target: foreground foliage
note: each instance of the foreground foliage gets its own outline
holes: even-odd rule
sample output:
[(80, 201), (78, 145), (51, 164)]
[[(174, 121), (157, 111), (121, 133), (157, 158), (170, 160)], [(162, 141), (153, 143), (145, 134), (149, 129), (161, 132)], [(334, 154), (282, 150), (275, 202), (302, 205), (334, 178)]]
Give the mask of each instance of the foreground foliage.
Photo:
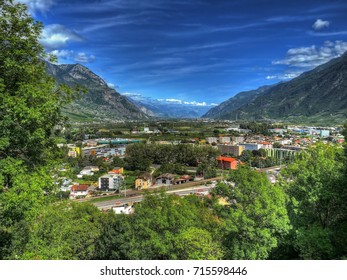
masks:
[[(42, 26), (31, 18), (22, 4), (14, 4), (12, 0), (0, 0), (0, 209), (0, 259), (264, 259), (268, 258), (335, 259), (346, 258), (347, 254), (347, 148), (320, 144), (304, 152), (290, 165), (282, 171), (282, 180), (276, 185), (271, 185), (265, 175), (244, 167), (231, 173), (227, 181), (219, 184), (208, 198), (189, 196), (183, 198), (162, 193), (146, 196), (143, 202), (135, 205), (135, 215), (116, 215), (112, 212), (102, 213), (92, 205), (54, 201), (54, 170), (60, 155), (55, 144), (56, 130), (63, 122), (60, 112), (61, 107), (70, 100), (71, 90), (63, 86), (57, 87), (54, 81), (45, 74), (42, 59), (45, 55), (38, 41)], [(165, 168), (180, 168), (184, 165), (192, 165), (213, 174), (215, 161), (215, 150), (207, 148), (196, 148), (187, 145), (163, 146), (136, 144), (128, 148), (126, 164), (134, 170), (144, 170), (152, 163), (166, 163)]]
[(287, 233), (290, 228), (289, 221), (285, 204), (285, 197), (284, 193), (280, 187), (271, 185), (265, 174), (253, 171), (247, 167), (242, 167), (237, 170), (232, 172), (229, 179), (232, 183), (219, 185), (213, 192), (214, 196), (219, 196), (227, 200), (228, 206), (223, 206), (215, 205), (214, 207), (225, 222), (222, 232), (224, 236), (223, 244), (226, 249), (226, 258), (231, 259), (266, 259), (271, 251), (277, 247), (278, 238)]
[(7, 256), (16, 246), (21, 247), (20, 243), (25, 242), (25, 238), (18, 238), (17, 228), (22, 226), (25, 233), (26, 226), (37, 214), (42, 206), (50, 201), (50, 193), (54, 185), (52, 175), (55, 163), (60, 154), (55, 144), (55, 136), (58, 126), (62, 125), (64, 121), (60, 111), (62, 106), (71, 100), (72, 94), (71, 90), (64, 86), (57, 87), (54, 80), (46, 75), (42, 60), (45, 56), (43, 48), (38, 42), (43, 26), (27, 14), (26, 6), (22, 4), (15, 4), (10, 0), (0, 1), (0, 140), (0, 258)]
[(291, 241), (286, 243), (286, 250), (290, 251), (294, 257), (309, 259), (332, 259), (339, 258), (347, 255), (347, 208), (346, 203), (347, 197), (346, 164), (341, 147), (321, 144), (320, 144), (299, 155), (295, 162), (282, 172), (283, 180), (281, 184), (288, 194), (288, 209), (291, 222), (293, 229), (290, 236)]

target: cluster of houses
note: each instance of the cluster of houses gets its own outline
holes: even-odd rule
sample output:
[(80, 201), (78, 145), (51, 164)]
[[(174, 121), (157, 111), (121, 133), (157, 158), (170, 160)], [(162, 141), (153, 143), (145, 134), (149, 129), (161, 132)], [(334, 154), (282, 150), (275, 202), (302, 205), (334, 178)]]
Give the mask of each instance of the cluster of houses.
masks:
[[(147, 172), (143, 172), (136, 178), (135, 183), (135, 189), (138, 190), (146, 189), (155, 186), (165, 186), (178, 185), (192, 181), (194, 181), (193, 177), (188, 175), (178, 176), (173, 174), (167, 173), (161, 175), (155, 178), (153, 178), (151, 174)], [(104, 191), (119, 191), (124, 184), (124, 178), (123, 171), (118, 173), (116, 169), (98, 178), (99, 180), (98, 189)]]
[[(85, 184), (80, 184), (74, 183), (63, 190), (70, 190), (70, 199), (85, 197), (91, 194), (95, 190), (107, 192), (115, 192), (121, 190), (125, 186), (125, 182), (124, 169), (121, 167), (116, 167), (104, 175), (103, 175), (98, 178), (98, 184), (96, 188), (92, 186)], [(135, 189), (138, 190), (146, 189), (152, 187), (167, 186), (171, 186), (183, 184), (189, 182), (194, 181), (194, 177), (187, 175), (176, 175), (168, 173), (162, 174), (154, 179), (151, 174), (147, 172), (143, 172), (136, 178), (135, 183)], [(83, 169), (78, 176), (80, 177), (84, 175), (92, 175), (94, 170), (95, 171), (100, 169), (95, 166), (88, 166)]]
[(140, 140), (134, 139), (114, 138), (116, 139), (106, 138), (101, 139), (90, 139), (84, 140), (80, 146), (74, 144), (70, 144), (64, 145), (62, 144), (58, 145), (62, 147), (66, 146), (68, 149), (68, 156), (75, 158), (79, 156), (93, 156), (98, 157), (109, 158), (114, 156), (125, 157), (126, 145), (128, 144), (140, 142)]
[[(233, 136), (221, 135), (217, 137), (208, 137), (204, 140), (200, 140), (200, 144), (208, 144), (218, 149), (221, 155), (216, 159), (218, 168), (225, 170), (229, 170), (236, 169), (241, 163), (238, 159), (244, 151), (252, 151), (263, 149), (266, 151), (267, 156), (275, 157), (280, 159), (284, 158), (313, 144), (319, 140), (326, 141), (328, 139), (337, 143), (342, 143), (344, 138), (338, 128), (292, 127), (270, 129), (270, 136), (252, 134), (249, 130), (237, 128), (227, 128), (226, 131), (237, 131), (240, 136)], [(140, 140), (124, 139), (115, 138), (117, 139), (89, 139), (84, 141), (80, 147), (72, 144), (67, 144), (69, 156), (76, 157), (80, 155), (85, 156), (92, 156), (108, 158), (115, 156), (125, 157), (126, 144), (138, 142)], [(97, 185), (93, 187), (85, 184), (73, 184), (69, 186), (70, 193), (70, 197), (74, 198), (86, 196), (94, 190), (113, 192), (121, 190), (125, 185), (125, 178), (123, 168), (114, 168), (114, 169), (99, 177)], [(186, 175), (181, 176), (168, 173), (162, 174), (154, 178), (149, 172), (143, 172), (135, 180), (135, 189), (140, 190), (158, 186), (171, 186), (183, 184), (195, 180), (192, 176)], [(86, 175), (93, 175), (100, 170), (97, 166), (86, 166), (77, 176), (79, 179)], [(167, 142), (163, 141), (159, 144), (178, 144), (180, 141)], [(154, 133), (145, 127), (143, 133)], [(125, 207), (122, 211), (128, 211)]]
[(91, 176), (95, 174), (95, 172), (98, 172), (99, 171), (99, 167), (97, 166), (87, 166), (83, 168), (77, 176), (78, 179), (79, 177), (79, 179), (86, 175), (87, 176)]
[[(274, 155), (282, 156), (283, 153), (295, 151), (299, 151), (315, 143), (319, 140), (323, 141), (331, 140), (337, 143), (341, 143), (344, 141), (344, 137), (339, 132), (338, 128), (325, 128), (303, 127), (289, 127), (285, 129), (281, 128), (270, 129), (269, 132), (273, 135), (269, 136), (250, 134), (246, 134), (239, 136), (231, 136), (207, 137), (205, 140), (206, 144), (210, 144), (216, 147), (220, 152), (220, 154), (238, 158), (245, 151), (252, 151), (262, 149), (266, 150), (267, 155), (275, 156)], [(226, 130), (235, 130), (243, 133), (246, 131), (236, 128), (230, 128)], [(223, 165), (220, 162), (219, 165)]]

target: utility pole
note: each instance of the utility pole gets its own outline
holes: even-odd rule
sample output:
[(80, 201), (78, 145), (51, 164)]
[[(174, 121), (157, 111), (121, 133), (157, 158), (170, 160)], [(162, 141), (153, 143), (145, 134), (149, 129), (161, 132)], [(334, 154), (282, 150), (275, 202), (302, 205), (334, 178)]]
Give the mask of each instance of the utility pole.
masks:
[(126, 187), (125, 174), (124, 177), (123, 181), (124, 191), (124, 195), (126, 198)]

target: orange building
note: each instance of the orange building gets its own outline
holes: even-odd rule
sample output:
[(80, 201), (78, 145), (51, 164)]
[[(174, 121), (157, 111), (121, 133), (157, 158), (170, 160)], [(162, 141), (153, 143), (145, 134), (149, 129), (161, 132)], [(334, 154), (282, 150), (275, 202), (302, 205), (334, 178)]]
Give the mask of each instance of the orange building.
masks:
[(221, 156), (217, 158), (217, 160), (218, 168), (223, 169), (229, 169), (236, 170), (239, 163), (239, 161), (235, 158)]
[(124, 168), (122, 167), (117, 167), (113, 168), (110, 172), (109, 170), (108, 174), (123, 174), (124, 172)]

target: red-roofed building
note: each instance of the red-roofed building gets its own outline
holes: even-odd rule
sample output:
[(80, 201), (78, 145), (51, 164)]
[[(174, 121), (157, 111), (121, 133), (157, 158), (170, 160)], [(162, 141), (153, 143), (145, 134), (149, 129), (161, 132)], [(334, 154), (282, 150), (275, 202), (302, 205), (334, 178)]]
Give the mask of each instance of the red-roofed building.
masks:
[(238, 165), (239, 165), (239, 161), (235, 158), (221, 156), (217, 158), (217, 160), (218, 168), (223, 169), (229, 169), (236, 170)]
[(115, 167), (114, 169), (108, 172), (108, 174), (123, 174), (124, 172), (124, 168), (122, 167)]
[(73, 185), (71, 188), (70, 194), (70, 198), (74, 198), (80, 196), (84, 196), (88, 195), (88, 191), (89, 185), (85, 184), (80, 184), (82, 185)]

